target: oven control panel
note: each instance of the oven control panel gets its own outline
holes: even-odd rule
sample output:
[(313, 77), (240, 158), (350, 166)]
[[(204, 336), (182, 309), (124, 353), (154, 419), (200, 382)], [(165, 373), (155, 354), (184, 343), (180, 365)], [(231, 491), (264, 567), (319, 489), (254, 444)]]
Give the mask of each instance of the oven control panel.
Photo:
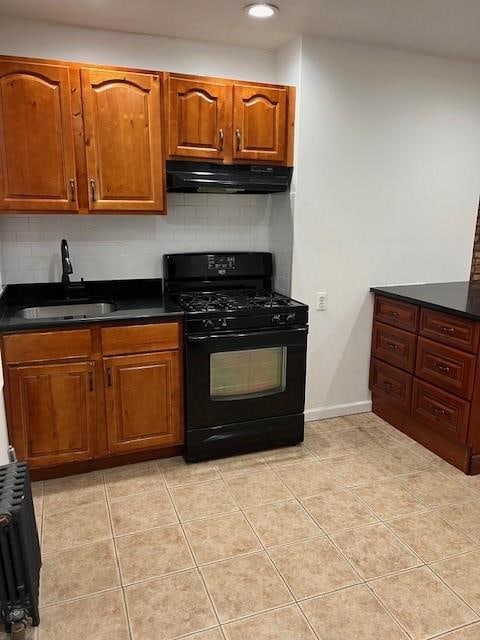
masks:
[(234, 255), (228, 256), (214, 254), (216, 255), (208, 255), (208, 269), (209, 271), (213, 270), (218, 272), (221, 275), (223, 275), (229, 271), (234, 271), (236, 268), (236, 259)]
[(187, 333), (203, 333), (203, 334), (244, 330), (278, 329), (290, 326), (306, 325), (308, 321), (308, 310), (305, 308), (300, 310), (269, 314), (260, 314), (211, 316), (202, 318), (187, 317), (186, 322), (186, 327)]

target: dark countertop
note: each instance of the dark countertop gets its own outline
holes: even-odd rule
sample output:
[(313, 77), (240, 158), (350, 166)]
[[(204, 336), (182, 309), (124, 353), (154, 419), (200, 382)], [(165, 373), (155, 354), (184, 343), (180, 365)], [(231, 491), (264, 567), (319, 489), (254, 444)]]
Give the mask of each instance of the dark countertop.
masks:
[(433, 283), (410, 285), (403, 285), (383, 287), (371, 287), (370, 291), (392, 298), (421, 305), (430, 308), (475, 320), (480, 322), (480, 283), (471, 283), (467, 281), (460, 282)]
[(0, 294), (0, 332), (21, 331), (43, 328), (60, 328), (94, 323), (105, 322), (172, 319), (181, 320), (184, 316), (183, 310), (162, 295), (162, 279), (138, 279), (135, 280), (87, 281), (83, 290), (71, 292), (69, 301), (82, 302), (108, 301), (114, 303), (116, 310), (105, 315), (82, 317), (63, 317), (43, 319), (27, 319), (14, 316), (21, 308), (41, 306), (48, 304), (66, 304), (65, 291), (61, 283), (7, 285)]

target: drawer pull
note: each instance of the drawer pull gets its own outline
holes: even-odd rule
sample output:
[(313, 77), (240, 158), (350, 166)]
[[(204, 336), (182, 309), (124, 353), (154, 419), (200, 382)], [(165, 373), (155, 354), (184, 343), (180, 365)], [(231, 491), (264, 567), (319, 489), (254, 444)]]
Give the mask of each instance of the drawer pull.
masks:
[(389, 311), (389, 315), (390, 315), (394, 317), (399, 317), (400, 315), (401, 314), (397, 311), (391, 310)]
[(434, 405), (430, 405), (430, 407), (429, 407), (433, 414), (434, 414), (438, 416), (443, 416), (447, 415), (447, 411), (446, 410), (441, 408)]
[(94, 381), (94, 375), (92, 371), (91, 370), (88, 374), (89, 390), (91, 392), (93, 392), (95, 390)]
[(445, 326), (441, 326), (440, 329), (443, 332), (449, 335), (453, 335), (455, 333), (455, 329), (453, 327)]
[(446, 374), (450, 373), (450, 367), (439, 362), (434, 362), (432, 366), (440, 372)]
[(384, 381), (383, 384), (384, 388), (387, 389), (392, 389), (396, 386), (394, 384), (388, 381)]
[(399, 347), (398, 344), (391, 342), (386, 342), (387, 347), (393, 350), (398, 350)]

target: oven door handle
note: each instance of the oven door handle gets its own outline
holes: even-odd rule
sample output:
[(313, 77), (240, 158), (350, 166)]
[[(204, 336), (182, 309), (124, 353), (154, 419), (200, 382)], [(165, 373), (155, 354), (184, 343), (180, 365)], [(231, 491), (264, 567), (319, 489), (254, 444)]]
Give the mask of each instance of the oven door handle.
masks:
[(278, 328), (278, 329), (256, 332), (239, 332), (202, 335), (188, 336), (186, 341), (196, 343), (214, 339), (227, 340), (248, 337), (271, 336), (279, 333), (291, 335), (294, 334), (308, 334), (308, 327), (284, 328)]

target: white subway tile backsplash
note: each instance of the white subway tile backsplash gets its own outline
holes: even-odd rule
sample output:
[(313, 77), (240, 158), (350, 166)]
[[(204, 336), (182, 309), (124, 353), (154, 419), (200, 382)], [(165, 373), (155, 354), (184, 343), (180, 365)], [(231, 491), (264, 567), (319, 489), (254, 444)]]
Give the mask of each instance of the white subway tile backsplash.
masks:
[(61, 276), (60, 253), (60, 241), (64, 236), (68, 240), (75, 272), (74, 278), (96, 279), (162, 277), (162, 254), (189, 251), (271, 251), (275, 254), (276, 274), (276, 287), (285, 293), (289, 293), (292, 238), (289, 201), (285, 194), (271, 197), (241, 194), (168, 194), (168, 216), (135, 216), (5, 215), (0, 217), (0, 250), (2, 282), (11, 283), (57, 281)]

